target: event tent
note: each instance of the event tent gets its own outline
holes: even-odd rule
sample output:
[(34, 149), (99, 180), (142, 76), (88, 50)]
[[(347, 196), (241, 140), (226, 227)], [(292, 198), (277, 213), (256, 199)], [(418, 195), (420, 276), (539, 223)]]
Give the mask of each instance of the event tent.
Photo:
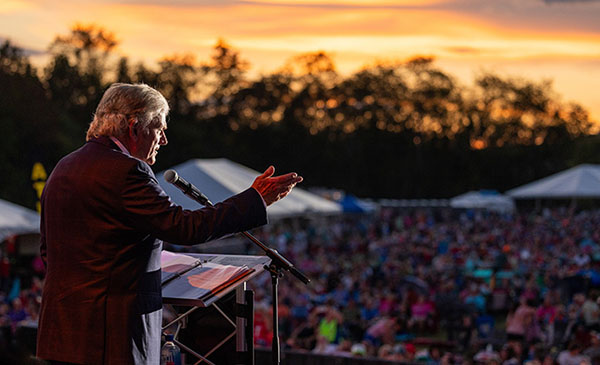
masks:
[(600, 198), (600, 165), (583, 164), (577, 166), (541, 179), (507, 191), (506, 194), (516, 199), (529, 199), (552, 198), (556, 199), (571, 198)]
[[(210, 199), (213, 203), (217, 203), (250, 187), (255, 178), (261, 173), (221, 157), (220, 159), (194, 159), (173, 167), (180, 177), (193, 184)], [(342, 211), (341, 205), (296, 187), (287, 197), (266, 208), (270, 218), (279, 218), (311, 214), (336, 214)], [(186, 196), (178, 189), (164, 180), (164, 171), (157, 175), (159, 183), (174, 202), (188, 209), (198, 209), (200, 205)], [(287, 171), (276, 171), (276, 175)]]
[(18, 234), (39, 233), (40, 221), (40, 216), (34, 211), (18, 205), (9, 202), (4, 200), (0, 200), (0, 242), (12, 235)]
[(454, 208), (486, 209), (499, 212), (511, 212), (515, 209), (515, 205), (512, 199), (493, 190), (481, 190), (479, 191), (470, 191), (455, 197), (450, 200), (450, 206)]
[(376, 204), (360, 199), (353, 195), (349, 194), (345, 194), (341, 200), (337, 201), (342, 207), (343, 212), (348, 213), (363, 213), (372, 212), (376, 210), (377, 208)]

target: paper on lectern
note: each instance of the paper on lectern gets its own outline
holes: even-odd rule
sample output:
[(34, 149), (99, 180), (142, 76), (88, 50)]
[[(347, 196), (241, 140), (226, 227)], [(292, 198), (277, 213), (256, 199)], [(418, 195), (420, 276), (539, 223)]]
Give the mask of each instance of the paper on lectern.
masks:
[(254, 269), (247, 266), (241, 266), (225, 265), (212, 262), (205, 262), (190, 256), (163, 251), (161, 262), (162, 262), (162, 293), (164, 297), (183, 299), (199, 299), (205, 301), (217, 294), (224, 289), (233, 285), (254, 271)]

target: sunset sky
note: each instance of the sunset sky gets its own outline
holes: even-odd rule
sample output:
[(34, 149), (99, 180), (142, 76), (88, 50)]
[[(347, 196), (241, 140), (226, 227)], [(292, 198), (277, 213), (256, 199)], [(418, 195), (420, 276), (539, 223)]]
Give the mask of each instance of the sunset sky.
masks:
[(163, 57), (177, 53), (194, 53), (199, 60), (207, 60), (218, 38), (222, 38), (236, 49), (251, 63), (251, 74), (267, 73), (277, 69), (292, 57), (301, 53), (323, 50), (332, 55), (340, 73), (346, 74), (379, 60), (404, 60), (416, 55), (434, 56), (442, 69), (457, 77), (462, 84), (471, 85), (476, 74), (486, 71), (538, 81), (545, 79), (554, 79), (554, 90), (566, 101), (576, 101), (589, 110), (594, 120), (600, 120), (600, 0), (401, 0), (397, 1), (385, 0), (265, 0), (261, 1), (213, 0), (106, 0), (86, 1), (64, 0), (0, 0), (0, 39), (7, 39), (41, 57), (56, 35), (66, 34), (75, 23), (95, 24), (115, 33), (120, 42), (117, 52), (137, 61), (142, 60), (149, 64)]

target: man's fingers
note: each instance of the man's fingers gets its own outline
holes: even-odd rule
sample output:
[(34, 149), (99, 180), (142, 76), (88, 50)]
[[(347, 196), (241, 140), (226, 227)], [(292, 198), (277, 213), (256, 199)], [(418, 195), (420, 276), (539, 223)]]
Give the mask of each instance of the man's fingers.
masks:
[(292, 173), (290, 177), (288, 179), (289, 182), (295, 184), (300, 182), (304, 179), (302, 177), (297, 175), (296, 173)]
[(295, 183), (283, 187), (278, 195), (278, 196), (280, 199), (284, 197), (290, 193), (292, 191), (296, 184)]
[(258, 177), (261, 178), (267, 178), (271, 177), (274, 173), (275, 171), (274, 166), (271, 165), (265, 170), (263, 174)]
[(256, 189), (263, 198), (268, 206), (269, 205), (288, 195), (298, 182), (302, 182), (303, 178), (296, 173), (293, 172), (278, 176), (273, 176), (275, 169), (271, 164), (260, 176), (258, 176), (255, 180), (252, 187)]
[(297, 175), (297, 173), (288, 173), (288, 174), (272, 177), (273, 181), (279, 184), (288, 184), (301, 182), (303, 179), (302, 177)]
[(283, 190), (283, 191), (278, 194), (278, 199), (280, 199), (286, 196), (292, 191), (295, 184), (293, 184), (288, 186)]

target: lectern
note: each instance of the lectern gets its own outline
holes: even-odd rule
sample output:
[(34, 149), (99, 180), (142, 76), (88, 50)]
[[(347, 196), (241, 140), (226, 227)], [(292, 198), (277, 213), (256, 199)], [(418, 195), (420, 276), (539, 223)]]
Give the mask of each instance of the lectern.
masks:
[(186, 353), (196, 358), (192, 363), (187, 356), (187, 363), (199, 364), (203, 363), (211, 365), (225, 363), (254, 365), (253, 324), (253, 292), (246, 289), (246, 282), (264, 271), (264, 267), (269, 265), (270, 258), (264, 256), (173, 253), (164, 250), (161, 257), (163, 303), (172, 305), (177, 315), (175, 319), (164, 325), (163, 330), (176, 324), (175, 341)]

